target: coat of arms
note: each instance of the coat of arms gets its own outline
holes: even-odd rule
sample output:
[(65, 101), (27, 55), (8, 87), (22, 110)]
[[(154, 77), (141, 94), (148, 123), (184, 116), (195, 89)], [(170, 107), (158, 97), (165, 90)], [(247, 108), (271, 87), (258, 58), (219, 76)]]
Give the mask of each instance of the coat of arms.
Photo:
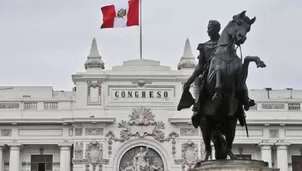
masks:
[(117, 18), (124, 18), (126, 16), (127, 12), (127, 10), (125, 9), (119, 9), (117, 13)]

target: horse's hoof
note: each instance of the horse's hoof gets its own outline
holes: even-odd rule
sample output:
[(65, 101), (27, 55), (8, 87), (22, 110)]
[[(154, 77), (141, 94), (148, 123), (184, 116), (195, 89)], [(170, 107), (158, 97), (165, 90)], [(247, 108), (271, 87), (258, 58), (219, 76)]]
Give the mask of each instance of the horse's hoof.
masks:
[(266, 66), (266, 64), (262, 61), (261, 61), (257, 63), (257, 68), (265, 68)]
[(236, 160), (237, 158), (236, 157), (230, 149), (228, 149), (228, 154), (232, 160)]
[(254, 100), (250, 99), (249, 102), (248, 102), (250, 107), (253, 106), (257, 105), (256, 104)]

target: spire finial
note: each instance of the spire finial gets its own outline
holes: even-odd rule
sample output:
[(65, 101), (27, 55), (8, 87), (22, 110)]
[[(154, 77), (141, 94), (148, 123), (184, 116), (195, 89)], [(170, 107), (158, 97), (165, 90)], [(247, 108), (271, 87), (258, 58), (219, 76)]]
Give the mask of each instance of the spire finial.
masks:
[(194, 55), (193, 55), (190, 43), (189, 39), (187, 37), (185, 44), (183, 56), (184, 57), (188, 58), (189, 57), (193, 57), (194, 59)]
[(180, 70), (184, 68), (195, 68), (196, 64), (195, 58), (192, 51), (189, 39), (187, 37), (185, 44), (183, 55), (180, 60), (179, 64), (178, 65), (178, 70)]
[(86, 70), (89, 69), (103, 69), (105, 68), (104, 63), (102, 60), (102, 58), (99, 53), (96, 40), (97, 39), (93, 38), (91, 46), (90, 53), (88, 56), (87, 60), (85, 64), (85, 68)]
[(89, 57), (99, 57), (100, 56), (99, 53), (96, 40), (97, 39), (93, 38), (90, 51)]

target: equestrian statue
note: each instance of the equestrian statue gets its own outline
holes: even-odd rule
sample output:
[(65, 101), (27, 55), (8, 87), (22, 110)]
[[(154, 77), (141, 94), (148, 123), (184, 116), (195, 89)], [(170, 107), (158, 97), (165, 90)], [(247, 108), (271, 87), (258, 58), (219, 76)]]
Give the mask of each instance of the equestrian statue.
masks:
[[(258, 69), (266, 67), (265, 63), (258, 56), (246, 56), (242, 62), (242, 57), (237, 55), (236, 50), (247, 40), (247, 35), (256, 19), (255, 17), (251, 19), (245, 15), (246, 10), (237, 15), (234, 15), (232, 19), (219, 36), (220, 24), (217, 20), (210, 20), (208, 26), (208, 34), (211, 40), (202, 44), (198, 44), (199, 55), (198, 59), (199, 61), (193, 73), (189, 78), (184, 85), (184, 90), (178, 106), (177, 110), (181, 110), (193, 106), (193, 110), (192, 123), (195, 128), (200, 127), (202, 133), (205, 146), (205, 161), (211, 156), (211, 141), (213, 142), (215, 150), (215, 156), (216, 160), (224, 160), (229, 155), (231, 159), (237, 159), (232, 152), (232, 145), (235, 137), (236, 127), (238, 119), (241, 126), (245, 126), (248, 135), (245, 111), (249, 110), (250, 107), (255, 105), (254, 100), (249, 98), (246, 82), (248, 74), (249, 62), (255, 62)], [(195, 81), (198, 94), (194, 100), (189, 91), (190, 85)]]

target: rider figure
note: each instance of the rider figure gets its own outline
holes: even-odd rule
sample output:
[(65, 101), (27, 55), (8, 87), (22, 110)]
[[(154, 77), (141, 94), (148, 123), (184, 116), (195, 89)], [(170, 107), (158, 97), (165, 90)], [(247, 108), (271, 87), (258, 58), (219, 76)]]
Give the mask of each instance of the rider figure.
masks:
[[(200, 116), (198, 113), (198, 101), (203, 95), (204, 87), (208, 70), (209, 70), (210, 60), (210, 58), (214, 52), (217, 46), (218, 41), (220, 37), (219, 31), (220, 31), (221, 26), (219, 22), (215, 20), (210, 20), (208, 24), (208, 28), (207, 31), (208, 35), (210, 38), (210, 40), (204, 43), (199, 44), (197, 48), (198, 51), (199, 49), (198, 64), (194, 71), (184, 85), (184, 89), (189, 89), (191, 84), (195, 81), (196, 87), (196, 96), (195, 105), (193, 106), (193, 110), (192, 123), (195, 128), (198, 128), (199, 124)], [(245, 86), (243, 101), (244, 101), (244, 107), (247, 111), (249, 107), (254, 105), (254, 101), (249, 99), (247, 89)]]
[(196, 87), (196, 102), (193, 108), (194, 113), (192, 117), (193, 125), (196, 129), (198, 126), (198, 119), (194, 117), (197, 117), (198, 100), (200, 96), (200, 92), (202, 92), (203, 91), (205, 78), (202, 77), (207, 76), (207, 72), (209, 68), (209, 60), (212, 54), (217, 46), (218, 38), (219, 40), (220, 36), (219, 32), (221, 27), (219, 22), (215, 20), (210, 20), (208, 24), (208, 28), (207, 31), (208, 35), (210, 38), (210, 40), (204, 43), (199, 44), (197, 48), (198, 51), (199, 49), (198, 64), (193, 73), (189, 78), (184, 85), (184, 89), (189, 89), (191, 84), (195, 81)]

